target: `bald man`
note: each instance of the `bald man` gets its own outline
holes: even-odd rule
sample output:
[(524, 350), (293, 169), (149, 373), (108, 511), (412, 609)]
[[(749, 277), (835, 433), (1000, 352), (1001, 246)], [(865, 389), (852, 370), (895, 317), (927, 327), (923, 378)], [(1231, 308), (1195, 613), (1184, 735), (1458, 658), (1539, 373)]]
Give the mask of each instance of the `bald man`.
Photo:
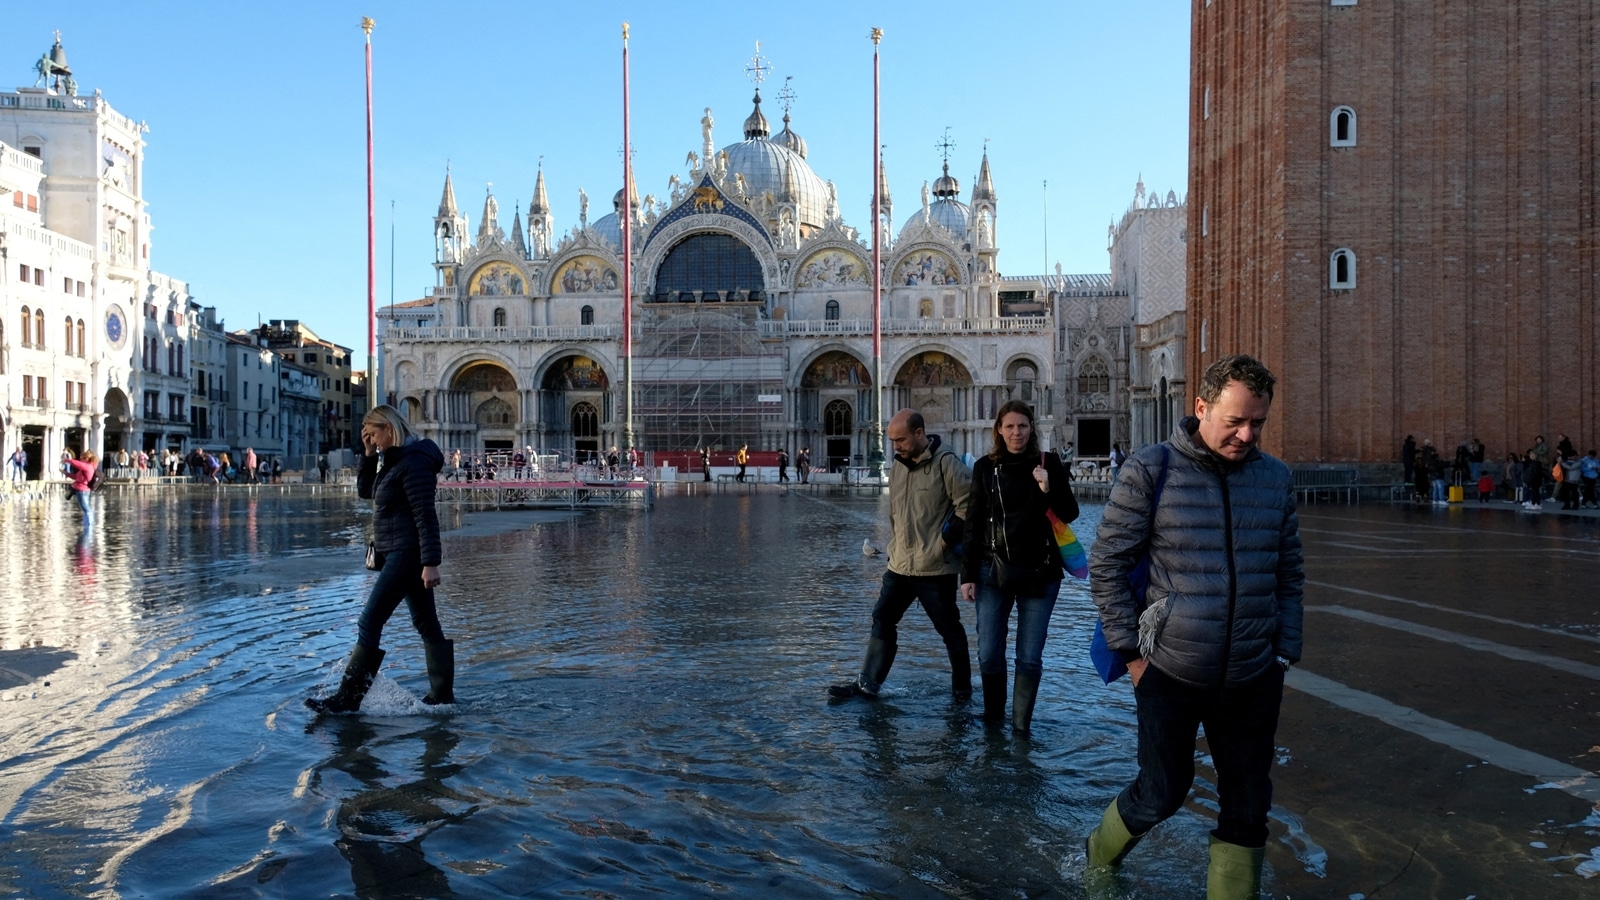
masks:
[(872, 613), (872, 631), (861, 673), (855, 680), (827, 688), (832, 699), (876, 698), (891, 669), (897, 650), (897, 626), (913, 602), (919, 602), (945, 643), (952, 667), (952, 693), (959, 704), (971, 698), (971, 670), (968, 642), (956, 602), (960, 560), (942, 541), (942, 528), (949, 512), (966, 519), (972, 473), (955, 452), (942, 447), (939, 436), (926, 434), (924, 418), (916, 409), (902, 409), (889, 421), (888, 432), (894, 455), (890, 476), (891, 535), (887, 569), (882, 578), (879, 597)]

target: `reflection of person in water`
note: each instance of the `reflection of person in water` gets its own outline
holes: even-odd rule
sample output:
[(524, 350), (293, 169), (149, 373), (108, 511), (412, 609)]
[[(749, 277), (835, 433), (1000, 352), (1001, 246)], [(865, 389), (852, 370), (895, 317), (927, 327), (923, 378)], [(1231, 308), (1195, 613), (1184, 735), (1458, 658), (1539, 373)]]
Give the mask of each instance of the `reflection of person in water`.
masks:
[[(340, 800), (336, 816), (336, 847), (349, 864), (356, 898), (416, 897), (443, 898), (455, 896), (446, 873), (429, 862), (422, 842), (438, 828), (464, 822), (477, 807), (476, 801), (448, 784), (464, 767), (449, 758), (460, 738), (443, 724), (434, 724), (415, 732), (384, 738), (368, 722), (353, 719), (321, 719), (335, 742), (334, 756), (314, 773), (319, 781), (325, 769), (336, 769), (360, 782), (360, 788)], [(423, 752), (414, 767), (397, 752), (385, 759), (385, 751), (410, 747), (420, 740)]]

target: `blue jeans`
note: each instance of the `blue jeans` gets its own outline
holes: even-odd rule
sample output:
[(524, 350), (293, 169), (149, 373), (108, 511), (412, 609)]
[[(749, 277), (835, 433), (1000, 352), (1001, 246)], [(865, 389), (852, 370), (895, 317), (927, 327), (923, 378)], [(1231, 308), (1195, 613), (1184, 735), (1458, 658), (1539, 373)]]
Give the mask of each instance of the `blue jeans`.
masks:
[(1193, 688), (1149, 665), (1135, 689), (1138, 725), (1138, 776), (1118, 797), (1117, 808), (1131, 834), (1143, 834), (1178, 811), (1193, 783), (1197, 728), (1203, 726), (1216, 774), (1220, 810), (1215, 838), (1244, 847), (1264, 847), (1272, 792), (1270, 776), (1285, 672), (1275, 663), (1252, 682), (1227, 688)]
[(73, 490), (77, 504), (82, 511), (85, 525), (90, 524), (92, 517), (90, 502), (90, 492), (83, 490)]
[(1046, 641), (1049, 622), (1058, 597), (1061, 581), (1057, 580), (1043, 584), (1023, 594), (1014, 591), (1003, 591), (990, 583), (990, 566), (986, 562), (982, 567), (976, 590), (976, 619), (980, 673), (987, 675), (1005, 675), (1007, 671), (1005, 647), (1008, 623), (1013, 606), (1018, 610), (1015, 647), (1015, 669), (1017, 674), (1038, 677), (1042, 672), (1042, 652)]
[(385, 560), (358, 621), (358, 644), (373, 650), (379, 649), (383, 627), (403, 599), (407, 603), (413, 626), (425, 643), (435, 643), (445, 640), (437, 615), (433, 588), (423, 587), (421, 557), (416, 550), (386, 552)]
[(1447, 494), (1446, 490), (1447, 486), (1446, 482), (1442, 479), (1434, 479), (1432, 482), (1432, 500), (1439, 502), (1444, 502), (1447, 498)]

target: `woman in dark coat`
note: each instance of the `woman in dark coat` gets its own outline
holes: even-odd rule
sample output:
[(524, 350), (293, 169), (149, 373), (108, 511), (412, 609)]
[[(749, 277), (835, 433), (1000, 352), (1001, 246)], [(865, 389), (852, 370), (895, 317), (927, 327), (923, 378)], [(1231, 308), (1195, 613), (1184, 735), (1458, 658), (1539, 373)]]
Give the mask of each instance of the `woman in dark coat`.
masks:
[[(994, 427), (994, 448), (974, 464), (965, 542), (961, 591), (964, 600), (975, 601), (985, 723), (998, 724), (1004, 721), (1007, 664), (1005, 646), (1007, 626), (1013, 606), (1017, 609), (1012, 723), (1015, 733), (1028, 734), (1042, 668), (1042, 653), (1064, 570), (1047, 509), (1065, 524), (1076, 519), (1080, 511), (1067, 473), (1058, 456), (1040, 452), (1032, 408), (1019, 401), (1009, 401), (1000, 408)], [(999, 584), (997, 565), (1027, 575), (1018, 583)]]
[(453, 642), (445, 639), (437, 616), (434, 589), (440, 582), (441, 546), (435, 504), (437, 477), (443, 466), (443, 453), (433, 441), (415, 436), (398, 410), (381, 404), (365, 415), (360, 435), (365, 449), (357, 480), (359, 497), (374, 501), (374, 548), (383, 560), (358, 624), (358, 637), (337, 692), (329, 697), (306, 699), (307, 706), (318, 712), (352, 712), (359, 709), (385, 654), (379, 647), (382, 629), (402, 600), (407, 604), (412, 621), (423, 641), (431, 691), (422, 702), (431, 705), (454, 703), (453, 686), (454, 669)]

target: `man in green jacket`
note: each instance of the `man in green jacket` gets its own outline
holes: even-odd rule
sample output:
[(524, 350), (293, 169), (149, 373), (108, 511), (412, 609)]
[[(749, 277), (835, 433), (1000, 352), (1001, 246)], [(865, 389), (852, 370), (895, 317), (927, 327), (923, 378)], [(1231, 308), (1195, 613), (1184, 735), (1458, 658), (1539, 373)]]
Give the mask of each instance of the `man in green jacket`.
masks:
[(879, 598), (872, 612), (872, 633), (860, 675), (852, 681), (828, 687), (829, 696), (839, 700), (855, 697), (876, 698), (891, 668), (897, 649), (897, 626), (913, 602), (919, 602), (945, 643), (952, 667), (952, 691), (958, 704), (971, 698), (971, 672), (968, 642), (956, 602), (960, 561), (942, 541), (942, 528), (949, 512), (966, 519), (972, 473), (954, 452), (941, 446), (940, 437), (926, 435), (924, 418), (917, 410), (903, 409), (890, 420), (887, 431), (895, 455), (890, 476), (891, 536), (888, 553), (888, 567), (882, 578)]

